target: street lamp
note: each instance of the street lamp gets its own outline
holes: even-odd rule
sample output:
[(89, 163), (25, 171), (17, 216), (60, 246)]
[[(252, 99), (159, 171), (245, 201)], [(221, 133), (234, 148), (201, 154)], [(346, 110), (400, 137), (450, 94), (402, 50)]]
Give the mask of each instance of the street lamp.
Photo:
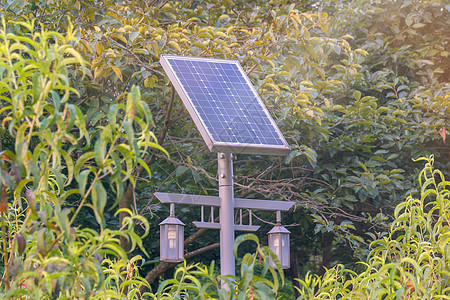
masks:
[(160, 260), (168, 262), (176, 262), (183, 261), (184, 247), (184, 228), (185, 224), (177, 218), (175, 217), (174, 210), (174, 203), (170, 203), (170, 216), (160, 223)]
[[(290, 240), (289, 242), (290, 231), (285, 228), (285, 227), (281, 225), (281, 212), (277, 210), (277, 222), (275, 226), (268, 232), (268, 240), (269, 246), (272, 250), (277, 256), (283, 269), (287, 269), (290, 268)], [(272, 266), (276, 267), (275, 266), (272, 260)]]
[[(210, 151), (218, 153), (219, 197), (162, 193), (154, 193), (163, 202), (170, 203), (191, 204), (201, 206), (201, 220), (193, 224), (199, 228), (220, 229), (220, 254), (221, 276), (235, 275), (235, 258), (233, 252), (233, 246), (235, 238), (235, 231), (255, 231), (260, 227), (252, 225), (250, 216), (248, 224), (242, 224), (242, 216), (239, 224), (235, 224), (235, 209), (245, 209), (280, 210), (287, 211), (294, 204), (282, 201), (234, 198), (234, 193), (232, 153), (266, 155), (288, 155), (291, 150), (287, 142), (256, 91), (246, 73), (237, 61), (230, 60), (165, 55), (161, 55), (160, 62)], [(168, 251), (169, 243), (168, 229), (163, 232), (161, 228), (161, 234), (165, 247), (160, 259), (169, 259)], [(289, 238), (282, 235), (278, 237), (281, 250), (289, 246)], [(211, 206), (210, 221), (204, 220), (204, 206)], [(219, 207), (219, 222), (214, 222), (214, 207)], [(179, 243), (179, 235), (173, 239), (173, 243)], [(284, 253), (278, 253), (279, 257), (284, 257)], [(176, 259), (183, 259), (180, 253)], [(286, 230), (281, 225), (276, 228)]]

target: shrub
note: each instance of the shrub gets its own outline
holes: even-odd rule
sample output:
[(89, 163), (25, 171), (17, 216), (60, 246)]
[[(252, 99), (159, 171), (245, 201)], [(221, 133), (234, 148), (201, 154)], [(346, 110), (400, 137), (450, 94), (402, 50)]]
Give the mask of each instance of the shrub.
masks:
[(420, 190), (417, 195), (411, 195), (396, 207), (393, 220), (388, 234), (382, 234), (371, 243), (371, 251), (367, 262), (361, 262), (366, 269), (358, 274), (346, 269), (341, 264), (330, 269), (321, 277), (308, 274), (304, 279), (298, 279), (302, 287), (299, 291), (301, 295), (298, 299), (396, 299), (400, 298), (409, 299), (450, 299), (450, 284), (449, 280), (450, 270), (450, 198), (450, 181), (446, 181), (442, 172), (433, 168), (433, 156), (429, 158), (420, 158), (416, 161), (426, 161), (425, 165), (419, 176)]
[[(140, 157), (150, 148), (163, 149), (154, 142), (155, 138), (149, 128), (152, 123), (149, 107), (141, 100), (139, 89), (132, 86), (126, 102), (110, 105), (108, 115), (108, 124), (99, 124), (92, 130), (87, 131), (83, 114), (77, 106), (70, 103), (69, 98), (77, 96), (77, 91), (69, 85), (72, 74), (83, 69), (84, 61), (74, 47), (77, 41), (71, 26), (64, 36), (56, 32), (38, 28), (34, 22), (7, 22), (3, 19), (0, 25), (0, 95), (2, 127), (15, 141), (11, 148), (0, 151), (0, 175), (1, 251), (4, 270), (2, 285), (5, 298), (41, 299), (54, 298), (88, 298), (92, 295), (110, 294), (110, 285), (105, 284), (105, 273), (102, 267), (102, 259), (107, 258), (117, 264), (127, 263), (127, 254), (120, 246), (119, 237), (125, 237), (130, 240), (133, 247), (140, 247), (143, 252), (142, 239), (150, 230), (146, 219), (127, 210), (117, 210), (128, 214), (117, 231), (106, 227), (103, 214), (108, 202), (111, 207), (122, 195), (124, 179), (132, 181), (131, 170), (139, 164), (149, 169)], [(97, 229), (76, 227), (82, 209), (91, 211), (97, 222)], [(136, 221), (143, 225), (144, 233), (141, 237), (133, 231)]]

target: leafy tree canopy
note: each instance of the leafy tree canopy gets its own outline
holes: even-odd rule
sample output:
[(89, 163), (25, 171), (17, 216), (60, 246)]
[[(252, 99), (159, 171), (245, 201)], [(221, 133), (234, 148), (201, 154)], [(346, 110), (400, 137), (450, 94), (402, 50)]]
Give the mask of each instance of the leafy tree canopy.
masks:
[[(49, 37), (56, 44), (64, 38), (81, 56), (61, 50), (43, 50), (23, 55), (42, 64), (43, 79), (26, 69), (21, 79), (25, 87), (19, 89), (10, 82), (3, 88), (0, 111), (2, 117), (1, 148), (26, 162), (27, 153), (46, 165), (42, 182), (51, 182), (62, 208), (74, 206), (73, 214), (84, 217), (75, 224), (85, 227), (118, 229), (127, 224), (128, 210), (147, 218), (152, 231), (167, 208), (158, 205), (151, 194), (156, 191), (217, 194), (215, 154), (209, 153), (158, 62), (161, 53), (232, 59), (240, 61), (293, 149), (288, 157), (239, 155), (235, 164), (236, 196), (296, 201), (296, 209), (283, 219), (291, 224), (293, 263), (290, 276), (297, 277), (309, 270), (321, 272), (335, 262), (352, 263), (355, 256), (365, 260), (369, 252), (367, 231), (384, 231), (397, 203), (407, 195), (416, 193), (413, 174), (418, 172), (417, 165), (410, 159), (434, 154), (436, 165), (445, 173), (450, 171), (450, 150), (446, 141), (450, 115), (449, 60), (450, 6), (443, 0), (412, 1), (408, 0), (386, 1), (193, 1), (37, 1), (30, 3), (10, 0), (0, 10), (6, 21), (36, 19), (31, 27), (18, 24), (4, 27), (3, 45), (8, 40), (7, 33), (44, 41), (36, 35), (41, 28), (58, 32), (61, 36)], [(33, 165), (22, 167), (19, 179), (8, 178), (12, 166), (6, 163), (4, 180), (22, 184), (15, 196), (16, 202), (29, 190), (36, 192), (40, 184), (32, 181), (40, 171)], [(152, 259), (158, 256), (157, 234), (142, 240), (122, 236), (120, 244), (128, 252), (137, 245), (146, 249)], [(190, 227), (186, 230), (191, 236), (186, 243), (188, 254), (197, 248), (211, 250), (211, 237)], [(168, 268), (169, 264), (146, 264), (144, 270), (150, 283)], [(115, 205), (123, 209), (118, 218), (103, 208)], [(197, 213), (183, 209), (183, 219), (193, 220)], [(11, 100), (29, 96), (29, 104), (17, 105)], [(63, 65), (60, 77), (51, 79), (59, 62)], [(13, 71), (2, 65), (3, 78), (8, 78)], [(34, 102), (41, 88), (46, 102)], [(55, 82), (56, 89), (44, 90), (46, 82)], [(92, 183), (92, 190), (84, 190), (85, 182)], [(73, 188), (81, 192), (81, 198), (72, 194)], [(44, 146), (40, 139), (59, 147)], [(51, 158), (40, 158), (42, 150)], [(32, 112), (37, 114), (34, 123), (30, 117)], [(273, 216), (259, 215), (269, 221)]]

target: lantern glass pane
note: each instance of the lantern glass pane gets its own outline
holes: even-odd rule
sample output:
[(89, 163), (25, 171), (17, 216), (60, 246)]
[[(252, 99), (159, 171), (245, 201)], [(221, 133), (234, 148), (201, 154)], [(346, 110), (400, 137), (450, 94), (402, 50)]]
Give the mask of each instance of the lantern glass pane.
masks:
[(179, 261), (183, 261), (184, 255), (184, 226), (178, 226), (178, 259)]
[(174, 248), (176, 247), (176, 243), (177, 235), (176, 226), (172, 225), (170, 227), (169, 225), (168, 232), (169, 248)]
[(160, 228), (160, 258), (161, 260), (165, 260), (167, 256), (166, 254), (167, 250), (166, 243), (166, 236), (165, 232), (166, 230), (165, 225), (161, 225)]
[(278, 234), (271, 234), (269, 238), (269, 246), (275, 253), (278, 257), (279, 257), (281, 253), (280, 250), (280, 234), (276, 233)]
[(289, 234), (280, 234), (281, 244), (281, 252), (279, 256), (280, 261), (283, 268), (289, 268), (290, 266), (290, 249), (289, 238)]
[[(269, 234), (269, 246), (272, 250), (277, 256), (279, 260), (281, 260), (280, 253), (281, 255), (280, 248), (280, 234), (278, 233), (271, 233), (273, 234)], [(272, 260), (271, 258), (271, 263), (272, 267), (276, 268), (276, 266)]]
[(178, 259), (177, 235), (177, 230), (176, 225), (168, 225), (167, 239), (168, 241), (168, 259)]

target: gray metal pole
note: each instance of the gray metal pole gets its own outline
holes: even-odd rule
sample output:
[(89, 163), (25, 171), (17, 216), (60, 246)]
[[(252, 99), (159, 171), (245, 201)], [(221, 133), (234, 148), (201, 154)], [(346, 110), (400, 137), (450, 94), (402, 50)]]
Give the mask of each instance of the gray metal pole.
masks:
[(233, 183), (233, 178), (232, 153), (218, 153), (219, 190), (220, 206), (220, 243), (221, 275), (235, 275), (235, 259), (233, 254), (234, 234), (234, 209), (235, 205)]

